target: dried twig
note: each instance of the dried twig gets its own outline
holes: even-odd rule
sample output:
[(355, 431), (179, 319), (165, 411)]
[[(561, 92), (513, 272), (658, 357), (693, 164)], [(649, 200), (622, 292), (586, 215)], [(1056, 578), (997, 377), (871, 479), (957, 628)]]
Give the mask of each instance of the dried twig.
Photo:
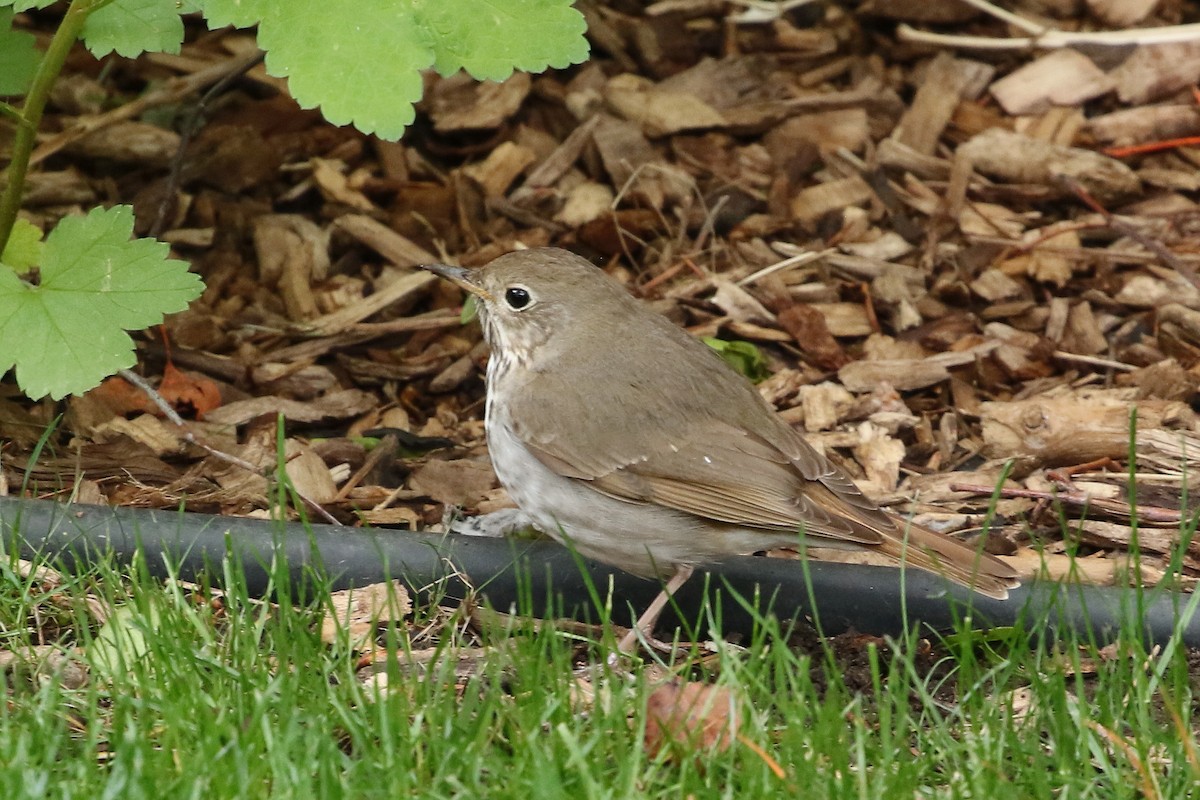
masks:
[(1057, 350), (1052, 355), (1058, 359), (1091, 365), (1119, 371), (1130, 372), (1136, 371), (1137, 367), (1125, 363), (1099, 357), (1073, 353), (1065, 351)]
[(1177, 258), (1174, 253), (1160, 241), (1146, 234), (1110, 212), (1095, 199), (1083, 186), (1073, 179), (1063, 177), (1059, 180), (1074, 193), (1090, 209), (1104, 217), (1107, 224), (1115, 231), (1134, 240), (1158, 256), (1164, 265), (1173, 269), (1185, 278), (1194, 286), (1200, 289), (1200, 277), (1194, 269)]
[(737, 282), (737, 286), (745, 286), (753, 283), (767, 276), (783, 270), (793, 268), (819, 260), (835, 252), (832, 248), (821, 251), (807, 251), (792, 255), (757, 271)]
[(962, 0), (973, 6), (1007, 23), (1030, 33), (1029, 37), (1000, 38), (936, 33), (918, 30), (906, 24), (898, 25), (897, 36), (899, 40), (949, 47), (996, 50), (1053, 49), (1082, 45), (1105, 46), (1151, 45), (1200, 40), (1200, 24), (1194, 24), (1108, 31), (1067, 31), (1042, 25), (994, 5), (986, 0)]
[[(1065, 491), (1056, 493), (1008, 487), (1001, 487), (997, 492), (1001, 498), (1022, 498), (1050, 502), (1056, 501), (1074, 506), (1083, 507), (1124, 518), (1133, 518), (1131, 506), (1123, 501), (1093, 497), (1082, 492)], [(1138, 519), (1145, 522), (1164, 524), (1179, 524), (1181, 517), (1180, 512), (1172, 509), (1139, 504), (1136, 510)], [(953, 483), (949, 487), (950, 491), (978, 495), (990, 496), (997, 491), (995, 486)]]
[(1200, 136), (1186, 137), (1155, 141), (1126, 146), (1120, 146), (1105, 148), (1102, 152), (1106, 155), (1115, 158), (1125, 158), (1133, 156), (1147, 154), (1184, 147), (1193, 147), (1200, 146)]

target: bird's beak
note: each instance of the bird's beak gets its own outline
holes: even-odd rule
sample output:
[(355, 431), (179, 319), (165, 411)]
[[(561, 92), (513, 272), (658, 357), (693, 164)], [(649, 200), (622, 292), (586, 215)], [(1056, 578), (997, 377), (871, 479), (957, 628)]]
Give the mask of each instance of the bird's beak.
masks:
[(419, 265), (423, 268), (449, 280), (470, 293), (486, 301), (493, 301), (493, 296), (483, 288), (473, 277), (473, 271), (461, 267), (442, 264), (433, 264), (429, 265)]

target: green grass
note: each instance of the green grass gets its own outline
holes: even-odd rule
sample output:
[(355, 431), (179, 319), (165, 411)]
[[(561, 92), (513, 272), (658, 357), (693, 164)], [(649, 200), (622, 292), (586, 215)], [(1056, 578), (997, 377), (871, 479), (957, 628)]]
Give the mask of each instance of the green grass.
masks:
[[(471, 631), (462, 617), (424, 611), (379, 633), (392, 658), (385, 683), (363, 680), (356, 655), (319, 637), (321, 603), (294, 604), (283, 586), (277, 607), (256, 602), (233, 580), (223, 601), (130, 571), (103, 566), (52, 587), (24, 576), (7, 560), (0, 564), (0, 653), (48, 643), (61, 652), (77, 646), (88, 680), (76, 687), (60, 664), (9, 666), (2, 675), (7, 702), (0, 709), (0, 797), (176, 798), (401, 797), (573, 798), (790, 797), (817, 798), (1184, 798), (1200, 782), (1195, 705), (1200, 659), (1175, 646), (1147, 654), (1134, 636), (1125, 637), (1112, 658), (1070, 642), (1036, 645), (1019, 632), (996, 641), (965, 632), (932, 648), (915, 635), (898, 642), (842, 637), (832, 643), (796, 645), (769, 620), (744, 648), (717, 641), (714, 654), (693, 649), (671, 666), (677, 675), (729, 688), (741, 713), (741, 739), (722, 753), (678, 745), (652, 757), (642, 748), (648, 695), (662, 679), (661, 669), (639, 666), (632, 674), (609, 671), (601, 644), (545, 626), (517, 623), (504, 630)], [(407, 652), (437, 647), (429, 666), (410, 666)], [(106, 627), (98, 618), (97, 607), (116, 609)], [(594, 690), (595, 702), (580, 701), (581, 688)]]

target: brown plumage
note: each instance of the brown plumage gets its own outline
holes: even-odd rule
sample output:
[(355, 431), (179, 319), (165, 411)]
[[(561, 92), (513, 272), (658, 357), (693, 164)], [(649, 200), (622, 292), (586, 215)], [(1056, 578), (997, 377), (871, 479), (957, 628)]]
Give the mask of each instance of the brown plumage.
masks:
[(703, 344), (629, 295), (623, 287), (585, 260), (564, 250), (542, 249), (508, 254), (474, 273), (443, 267), (437, 270), (479, 296), (485, 333), (494, 350), (488, 376), (488, 436), (496, 471), (520, 507), (550, 535), (570, 540), (582, 553), (642, 575), (667, 575), (733, 555), (798, 544), (802, 532), (810, 545), (868, 549), (945, 576), (990, 597), (1003, 598), (1017, 582), (1010, 566), (957, 540), (898, 520), (867, 500), (844, 473), (816, 451), (763, 400), (753, 386)]

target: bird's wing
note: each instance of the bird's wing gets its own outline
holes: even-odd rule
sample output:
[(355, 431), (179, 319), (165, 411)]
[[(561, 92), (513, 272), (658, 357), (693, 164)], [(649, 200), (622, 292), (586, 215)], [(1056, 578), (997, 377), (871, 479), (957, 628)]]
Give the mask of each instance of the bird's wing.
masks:
[[(803, 529), (807, 534), (869, 545), (883, 541), (878, 528), (894, 529), (891, 519), (868, 503), (851, 481), (802, 440), (799, 449), (789, 440), (790, 455), (762, 437), (726, 422), (704, 419), (686, 429), (671, 426), (642, 432), (636, 440), (616, 435), (584, 453), (565, 446), (561, 438), (534, 440), (516, 431), (536, 458), (556, 473), (584, 482), (606, 495), (632, 502), (651, 502), (701, 517), (747, 527), (776, 531)], [(782, 423), (783, 437), (799, 437)]]
[[(664, 393), (658, 363), (646, 358), (649, 349), (608, 350), (590, 360), (563, 362), (507, 388), (508, 415), (515, 434), (545, 466), (564, 476), (589, 483), (595, 490), (630, 502), (652, 502), (706, 518), (754, 528), (795, 530), (861, 544), (878, 544), (896, 525), (863, 496), (855, 485), (769, 408), (750, 384), (728, 367), (707, 347), (663, 318), (647, 317), (654, 330), (633, 332), (647, 339), (667, 340), (686, 383)], [(719, 408), (729, 411), (729, 419), (716, 416)]]
[[(652, 502), (700, 517), (767, 531), (802, 529), (806, 535), (875, 547), (893, 559), (943, 574), (986, 595), (1002, 599), (1017, 581), (1010, 566), (957, 540), (908, 524), (903, 528), (864, 497), (850, 479), (767, 407), (752, 387), (731, 371), (706, 369), (714, 357), (704, 345), (680, 340), (677, 356), (693, 363), (683, 374), (696, 377), (684, 387), (675, 386), (669, 396), (661, 391), (651, 364), (641, 363), (639, 351), (560, 366), (513, 388), (506, 399), (513, 432), (539, 461), (560, 475), (586, 483), (598, 491), (629, 502)], [(663, 337), (688, 337), (677, 329), (657, 331)], [(730, 411), (728, 420), (716, 417), (711, 411), (720, 406)], [(647, 424), (638, 424), (629, 414), (639, 414)]]

